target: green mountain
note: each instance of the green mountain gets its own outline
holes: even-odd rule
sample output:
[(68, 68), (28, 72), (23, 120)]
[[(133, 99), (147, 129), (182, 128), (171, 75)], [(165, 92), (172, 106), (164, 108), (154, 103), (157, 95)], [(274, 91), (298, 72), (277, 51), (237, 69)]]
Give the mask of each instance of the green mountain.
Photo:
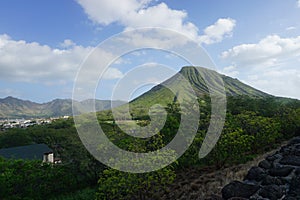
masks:
[[(44, 103), (37, 103), (26, 100), (23, 100), (9, 96), (3, 99), (0, 99), (0, 119), (15, 118), (27, 118), (50, 117), (55, 117), (69, 115), (67, 116), (72, 116), (72, 99), (56, 99), (50, 102)], [(81, 111), (88, 112), (92, 112), (93, 110), (92, 104), (94, 100), (89, 99), (82, 101), (74, 101), (75, 109), (75, 114), (80, 114)], [(95, 107), (96, 111), (99, 111), (111, 109), (111, 101), (107, 100), (95, 100)], [(115, 101), (114, 104), (116, 106), (124, 104), (126, 102), (119, 101)]]
[[(188, 90), (183, 85), (182, 76), (188, 81), (198, 98), (209, 95), (209, 91), (206, 83), (203, 78), (204, 76), (208, 80), (208, 84), (212, 84), (214, 82), (219, 80), (210, 77), (219, 77), (223, 79), (224, 86), (227, 96), (246, 96), (250, 97), (257, 98), (271, 97), (271, 95), (265, 93), (243, 83), (237, 79), (232, 78), (228, 76), (220, 74), (215, 71), (208, 69), (200, 67), (183, 67), (179, 72), (172, 77), (160, 84), (154, 87), (150, 90), (130, 102), (130, 105), (133, 110), (136, 110), (132, 112), (140, 112), (137, 110), (148, 108), (154, 104), (168, 105), (166, 104), (173, 102), (179, 96), (183, 93), (182, 90)], [(168, 88), (175, 88), (175, 87), (179, 88), (177, 94), (175, 94)], [(217, 82), (216, 85), (220, 85)]]
[[(167, 80), (160, 84), (130, 102), (130, 108), (133, 115), (136, 116), (145, 115), (150, 107), (155, 104), (159, 104), (165, 106), (169, 103), (171, 103), (187, 92), (182, 92), (190, 89), (183, 83), (183, 77), (191, 86), (198, 98), (209, 96), (209, 92), (207, 84), (213, 84), (217, 85), (219, 80), (211, 77), (217, 77), (222, 78), (227, 96), (245, 96), (255, 98), (261, 98), (272, 97), (272, 96), (245, 84), (238, 80), (218, 73), (212, 70), (200, 67), (183, 67), (179, 72)], [(0, 99), (0, 118), (19, 118), (42, 117), (50, 117), (68, 115), (72, 115), (72, 99), (57, 99), (50, 102), (41, 104), (22, 100), (11, 97), (8, 97), (4, 99)], [(93, 112), (92, 102), (91, 98), (90, 100), (80, 101), (74, 101), (75, 107), (75, 113), (79, 114), (83, 112)], [(107, 100), (95, 100), (95, 107), (97, 111), (107, 110), (111, 109), (111, 101)], [(118, 106), (123, 104), (126, 102), (116, 101), (113, 105)], [(177, 88), (178, 90), (175, 95), (169, 88)], [(206, 77), (207, 83), (204, 81), (203, 77)]]

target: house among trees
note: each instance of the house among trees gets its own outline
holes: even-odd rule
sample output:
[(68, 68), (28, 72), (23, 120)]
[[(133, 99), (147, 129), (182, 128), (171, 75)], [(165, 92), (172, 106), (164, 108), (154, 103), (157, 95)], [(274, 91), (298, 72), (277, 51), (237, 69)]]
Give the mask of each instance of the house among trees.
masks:
[(21, 146), (17, 147), (7, 148), (0, 149), (0, 156), (1, 156), (8, 159), (16, 159), (35, 160), (42, 160), (43, 162), (56, 164), (57, 163), (61, 163), (60, 159), (54, 157), (54, 155), (53, 150), (49, 148), (46, 144), (31, 144), (33, 145)]
[(46, 163), (50, 162), (48, 163), (54, 163), (54, 153), (52, 152), (45, 152), (43, 155), (43, 163), (48, 162)]

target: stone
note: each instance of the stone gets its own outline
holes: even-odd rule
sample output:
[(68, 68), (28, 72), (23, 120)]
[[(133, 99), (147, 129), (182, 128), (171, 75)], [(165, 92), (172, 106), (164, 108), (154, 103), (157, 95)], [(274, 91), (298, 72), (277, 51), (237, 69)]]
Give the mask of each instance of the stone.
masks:
[(293, 177), (291, 181), (289, 190), (288, 194), (292, 196), (293, 197), (298, 197), (296, 198), (300, 199), (300, 175), (296, 175), (298, 176)]
[(274, 168), (270, 169), (269, 174), (272, 176), (284, 177), (289, 175), (294, 169), (293, 167), (282, 167), (280, 168)]
[(220, 196), (216, 195), (211, 195), (211, 196), (205, 199), (206, 200), (222, 200), (224, 199)]
[(287, 157), (283, 157), (279, 162), (280, 164), (289, 165), (300, 166), (300, 156), (285, 156)]
[(287, 156), (300, 156), (300, 146), (298, 143), (296, 146), (296, 144), (292, 146), (291, 146), (285, 151), (283, 153), (284, 157)]
[(300, 148), (300, 144), (295, 144), (294, 146), (294, 150), (295, 148), (297, 152)]
[(289, 196), (287, 196), (282, 200), (299, 200), (297, 198)]
[(245, 180), (254, 180), (258, 182), (261, 181), (265, 176), (266, 178), (266, 175), (265, 170), (259, 167), (252, 167), (248, 172), (248, 173), (245, 178)]
[(274, 154), (267, 157), (259, 163), (257, 167), (252, 167), (248, 172), (243, 182), (238, 181), (234, 181), (227, 185), (222, 189), (222, 195), (223, 199), (228, 200), (240, 199), (261, 200), (271, 200), (275, 199), (292, 200), (300, 200), (300, 136), (290, 141), (289, 145), (284, 146), (278, 151)]
[(251, 196), (249, 200), (268, 200), (268, 199), (261, 197), (258, 195), (254, 195), (252, 196)]
[(257, 185), (252, 185), (243, 183), (239, 181), (233, 181), (224, 187), (221, 192), (222, 192), (222, 197), (226, 200), (231, 199), (229, 198), (235, 197), (250, 198), (259, 188), (259, 186)]
[(271, 162), (277, 160), (275, 159), (280, 159), (283, 157), (279, 154), (276, 154), (268, 156), (267, 155), (266, 160), (267, 160)]
[(269, 186), (265, 186), (259, 191), (259, 195), (265, 198), (272, 200), (276, 200), (280, 199), (283, 195), (284, 194), (283, 191), (279, 186), (275, 185), (267, 185)]
[(295, 156), (300, 157), (300, 147), (299, 149), (300, 146), (297, 146), (297, 148), (295, 147), (292, 151), (290, 155), (294, 155)]
[(300, 175), (300, 168), (299, 168), (295, 170), (295, 174), (298, 175)]
[(270, 176), (271, 175), (267, 175), (264, 179), (261, 184), (264, 185), (284, 185), (285, 183), (286, 182), (278, 178)]
[(288, 145), (300, 144), (300, 137), (296, 137), (294, 138), (290, 141)]
[(284, 146), (282, 147), (281, 147), (279, 151), (280, 153), (284, 153), (284, 154), (289, 152), (291, 148), (290, 146)]
[(264, 160), (260, 162), (258, 166), (264, 169), (270, 169), (271, 167), (271, 163), (269, 161), (265, 160)]

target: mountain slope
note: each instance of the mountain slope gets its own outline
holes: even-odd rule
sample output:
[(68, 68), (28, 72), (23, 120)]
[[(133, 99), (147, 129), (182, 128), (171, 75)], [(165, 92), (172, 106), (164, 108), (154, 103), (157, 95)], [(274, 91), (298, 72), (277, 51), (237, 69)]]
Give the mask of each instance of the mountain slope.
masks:
[[(182, 95), (182, 90), (186, 90), (182, 83), (182, 77), (184, 77), (191, 85), (196, 95), (200, 98), (203, 96), (209, 95), (208, 89), (202, 76), (206, 76), (208, 81), (216, 81), (209, 76), (219, 75), (223, 80), (227, 97), (228, 96), (246, 96), (256, 98), (272, 97), (270, 95), (245, 84), (236, 79), (223, 75), (219, 74), (215, 71), (200, 67), (183, 67), (177, 74), (160, 84), (152, 88), (152, 89), (130, 102), (130, 107), (135, 115), (145, 114), (152, 105), (159, 104), (165, 106), (169, 103), (172, 103), (177, 97)], [(47, 103), (41, 104), (28, 101), (25, 101), (11, 97), (8, 97), (4, 99), (0, 99), (0, 118), (13, 118), (44, 117), (48, 117), (68, 115), (72, 115), (72, 99), (57, 99)], [(93, 100), (86, 100), (81, 102), (75, 101), (76, 108), (75, 113), (79, 114), (83, 110), (86, 112), (93, 112), (92, 102)], [(111, 108), (111, 101), (100, 100), (96, 100), (95, 105), (96, 111), (107, 110)], [(181, 88), (177, 94), (173, 94), (169, 88), (176, 88)], [(118, 101), (113, 104), (116, 105), (121, 105), (126, 102)]]
[(224, 83), (226, 94), (228, 96), (247, 96), (255, 98), (260, 98), (271, 97), (271, 95), (258, 90), (241, 82), (237, 79), (232, 78), (218, 73), (212, 70), (200, 67), (183, 67), (179, 72), (172, 77), (160, 84), (152, 88), (152, 89), (130, 102), (130, 106), (135, 110), (147, 108), (154, 104), (158, 104), (165, 105), (172, 102), (178, 96), (180, 96), (180, 92), (177, 94), (173, 94), (169, 88), (178, 87), (182, 82), (182, 76), (189, 82), (193, 89), (195, 93), (199, 98), (209, 94), (208, 88), (202, 76), (206, 76), (208, 81), (215, 81), (214, 79), (210, 79), (210, 76), (215, 76), (217, 75), (222, 78)]
[[(38, 103), (23, 100), (12, 97), (7, 97), (3, 99), (0, 99), (0, 119), (15, 118), (26, 118), (49, 117), (54, 117), (68, 115), (72, 115), (72, 99), (56, 99), (50, 102), (40, 104)], [(74, 101), (76, 109), (75, 113), (79, 114), (79, 110), (83, 110), (86, 112), (92, 112), (93, 110), (92, 103), (94, 100), (90, 99), (79, 102), (80, 101)], [(95, 100), (95, 105), (96, 111), (111, 109), (111, 101), (107, 100)], [(113, 105), (121, 105), (125, 103), (121, 101), (115, 101)]]
[(212, 70), (200, 67), (183, 67), (179, 73), (180, 74), (184, 76), (191, 84), (193, 88), (198, 95), (208, 94), (208, 90), (206, 86), (205, 82), (201, 75), (200, 76), (199, 71), (203, 73), (215, 75), (219, 75), (223, 80), (225, 88), (226, 94), (228, 96), (242, 96), (246, 95), (252, 97), (266, 97), (271, 95), (268, 95), (268, 94), (258, 90), (250, 86), (243, 83), (237, 79), (232, 78), (228, 76), (220, 74)]

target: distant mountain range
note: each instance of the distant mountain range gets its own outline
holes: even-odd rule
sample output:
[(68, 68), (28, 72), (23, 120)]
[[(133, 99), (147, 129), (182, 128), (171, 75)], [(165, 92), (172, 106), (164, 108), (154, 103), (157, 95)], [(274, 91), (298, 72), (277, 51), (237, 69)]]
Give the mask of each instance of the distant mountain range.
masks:
[[(179, 72), (167, 80), (148, 91), (130, 102), (130, 107), (134, 110), (133, 112), (138, 115), (140, 109), (143, 112), (154, 104), (160, 104), (164, 106), (173, 101), (177, 97), (181, 95), (181, 93), (173, 94), (168, 88), (177, 87), (183, 84), (181, 77), (184, 77), (190, 84), (198, 97), (209, 95), (209, 91), (203, 78), (203, 76), (210, 77), (217, 75), (223, 79), (226, 93), (227, 96), (247, 96), (255, 98), (261, 98), (270, 97), (272, 96), (245, 84), (236, 79), (220, 74), (212, 70), (200, 67), (183, 67)], [(19, 118), (42, 117), (52, 117), (57, 116), (72, 115), (72, 99), (57, 99), (50, 102), (41, 104), (23, 100), (12, 97), (8, 97), (0, 100), (0, 118)], [(79, 102), (77, 101), (74, 102), (76, 106), (75, 115), (82, 112), (80, 111), (89, 112), (93, 111), (92, 104), (92, 99)], [(111, 109), (111, 101), (107, 100), (95, 100), (95, 105), (96, 111), (99, 111)], [(114, 107), (127, 103), (120, 101), (113, 102)], [(214, 79), (209, 81), (215, 81)]]
[[(51, 117), (57, 117), (66, 115), (71, 116), (72, 114), (72, 99), (56, 99), (52, 101), (45, 103), (37, 103), (26, 100), (23, 100), (9, 96), (0, 100), (0, 119), (6, 119), (8, 118), (12, 119), (17, 118), (28, 118)], [(89, 100), (79, 101), (73, 101), (76, 106), (75, 114), (78, 114), (82, 112), (92, 112), (93, 110), (92, 103), (94, 100), (90, 99)], [(109, 100), (95, 100), (95, 109), (97, 111), (99, 111), (111, 109), (112, 102)], [(112, 105), (117, 106), (127, 103), (122, 101), (114, 101)]]

